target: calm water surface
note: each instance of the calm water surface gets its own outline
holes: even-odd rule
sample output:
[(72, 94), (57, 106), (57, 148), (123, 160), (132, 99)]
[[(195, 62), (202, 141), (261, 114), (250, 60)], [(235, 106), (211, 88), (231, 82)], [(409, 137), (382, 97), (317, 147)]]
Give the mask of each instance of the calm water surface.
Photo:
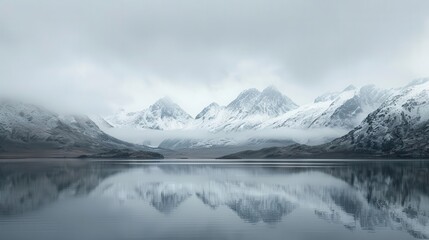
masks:
[(229, 163), (212, 161), (198, 162), (178, 162), (172, 161), (164, 163), (133, 161), (109, 161), (97, 162), (74, 160), (35, 160), (31, 161), (12, 161), (0, 163), (0, 240), (27, 239), (37, 240), (134, 239), (292, 239), (302, 240), (311, 239), (376, 239), (403, 240), (429, 237), (429, 162), (419, 161), (361, 161), (269, 162)]

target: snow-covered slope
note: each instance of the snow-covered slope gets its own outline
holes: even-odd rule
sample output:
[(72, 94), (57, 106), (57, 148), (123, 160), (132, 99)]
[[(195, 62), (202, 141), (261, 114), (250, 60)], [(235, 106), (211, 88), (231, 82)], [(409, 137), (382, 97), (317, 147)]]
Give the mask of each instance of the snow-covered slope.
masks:
[(253, 129), (254, 127), (271, 118), (275, 117), (297, 108), (298, 106), (293, 101), (273, 87), (267, 87), (261, 92), (256, 89), (248, 89), (240, 93), (236, 99), (235, 99), (225, 107), (222, 107), (215, 103), (211, 104), (204, 109), (197, 116), (191, 127), (191, 128), (204, 129), (214, 132), (223, 131), (236, 131)]
[(282, 114), (298, 107), (291, 99), (279, 92), (275, 87), (271, 86), (266, 88), (261, 92), (255, 89), (250, 89), (243, 92), (234, 100), (229, 104), (226, 108), (232, 112), (236, 112), (240, 118), (244, 118), (249, 117), (253, 115), (264, 115), (272, 117), (281, 115)]
[(341, 92), (329, 93), (321, 96), (315, 99), (314, 103), (304, 105), (294, 110), (288, 112), (276, 118), (268, 120), (260, 125), (259, 128), (279, 128), (283, 127), (292, 128), (323, 128), (325, 127), (351, 129), (358, 125), (369, 113), (378, 107), (392, 94), (392, 90), (385, 90), (377, 88), (373, 85), (368, 85), (358, 89), (353, 86), (349, 86)]
[(193, 118), (169, 98), (165, 97), (160, 99), (148, 108), (142, 111), (136, 112), (132, 112), (128, 113), (123, 110), (116, 114), (112, 116), (105, 118), (108, 123), (115, 127), (133, 127), (146, 129), (169, 130), (177, 129), (181, 129), (188, 125)]
[(76, 116), (72, 115), (62, 116), (37, 106), (16, 101), (8, 100), (0, 100), (0, 152), (12, 154), (14, 153), (23, 154), (27, 152), (32, 153), (36, 156), (41, 155), (45, 156), (50, 154), (62, 156), (77, 156), (83, 153), (96, 153), (113, 149), (134, 149), (138, 146), (121, 141), (110, 136), (101, 131), (97, 125), (86, 116)]
[(222, 107), (217, 104), (218, 103), (213, 102), (202, 110), (195, 118), (196, 120), (200, 119), (203, 121), (209, 121), (215, 118), (217, 118), (216, 117), (222, 109)]
[(368, 157), (372, 158), (379, 157), (383, 157), (404, 158), (408, 157), (417, 158), (429, 158), (429, 79), (420, 79), (412, 82), (403, 88), (394, 90), (392, 95), (378, 108), (372, 112), (355, 128), (344, 136), (336, 139), (331, 142), (317, 146), (295, 145), (281, 148), (263, 149), (259, 151), (253, 151), (243, 152), (226, 156), (226, 158), (330, 158), (339, 157), (341, 158)]
[(103, 130), (113, 128), (113, 126), (105, 120), (102, 116), (93, 114), (95, 115), (90, 115), (88, 116), (99, 128)]
[(352, 131), (345, 136), (334, 141), (330, 144), (336, 148), (358, 151), (365, 151), (391, 155), (429, 156), (429, 79), (420, 79), (412, 82), (405, 87), (399, 90), (376, 110), (368, 115), (362, 123)]

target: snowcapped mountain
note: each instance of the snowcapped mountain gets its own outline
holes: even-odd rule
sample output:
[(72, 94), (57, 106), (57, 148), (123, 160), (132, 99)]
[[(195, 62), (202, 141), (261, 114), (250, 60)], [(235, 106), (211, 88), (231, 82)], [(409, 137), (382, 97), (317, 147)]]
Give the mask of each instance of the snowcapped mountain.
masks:
[(255, 88), (251, 88), (243, 91), (237, 96), (237, 98), (232, 101), (227, 107), (229, 110), (238, 112), (241, 115), (247, 115), (250, 110), (256, 103), (261, 93), (256, 89)]
[(256, 89), (249, 89), (244, 91), (234, 100), (225, 108), (230, 111), (236, 113), (241, 119), (255, 115), (266, 115), (271, 117), (279, 115), (289, 111), (298, 107), (291, 99), (279, 92), (275, 87), (271, 86), (266, 88), (261, 92)]
[(261, 92), (254, 88), (246, 90), (240, 93), (236, 99), (235, 99), (225, 107), (220, 106), (216, 103), (212, 103), (201, 111), (197, 116), (191, 128), (205, 129), (213, 132), (224, 131), (238, 131), (251, 129), (269, 119), (280, 115), (297, 108), (299, 106), (290, 99), (275, 88), (271, 86), (266, 88)]
[[(212, 103), (201, 111), (185, 130), (201, 130), (213, 133), (212, 135), (208, 134), (201, 138), (189, 136), (188, 138), (177, 138), (167, 139), (160, 144), (160, 147), (177, 150), (180, 149), (216, 149), (218, 154), (220, 148), (227, 148), (231, 151), (242, 149), (256, 149), (266, 146), (276, 146), (293, 143), (289, 140), (274, 141), (264, 138), (262, 139), (254, 138), (250, 135), (246, 137), (239, 135), (246, 130), (254, 130), (255, 127), (267, 120), (280, 115), (298, 107), (294, 102), (273, 87), (268, 87), (261, 92), (254, 88), (243, 91), (230, 103), (226, 106), (220, 106), (216, 103)], [(237, 133), (237, 135), (231, 135), (231, 133)]]
[[(338, 131), (337, 135), (328, 131), (323, 143), (340, 136), (346, 131), (354, 128), (372, 111), (381, 105), (393, 91), (380, 89), (372, 85), (368, 85), (358, 89), (353, 86), (349, 86), (342, 91), (325, 94), (319, 97), (312, 103), (298, 107), (274, 88), (270, 87), (261, 92), (254, 89), (250, 89), (243, 92), (225, 108), (214, 103), (205, 108), (196, 118), (193, 128), (207, 129), (213, 132), (237, 132), (241, 130), (262, 130), (293, 129), (297, 130), (334, 128), (343, 131)], [(233, 136), (229, 136), (228, 141), (223, 137), (219, 139), (172, 139), (166, 142), (170, 146), (178, 146), (190, 148), (200, 148), (204, 146), (216, 147), (229, 145), (221, 145), (227, 142), (230, 146), (234, 142), (238, 145), (248, 146), (248, 150), (271, 146), (285, 146), (296, 140), (291, 135), (286, 144), (282, 135), (277, 135), (278, 141), (272, 141), (268, 144), (255, 144), (247, 140), (235, 141)], [(255, 132), (255, 140), (260, 135)]]
[(213, 102), (202, 110), (202, 111), (194, 118), (198, 120), (199, 119), (208, 121), (214, 119), (218, 114), (222, 107), (217, 104), (218, 103)]
[(13, 154), (23, 155), (29, 153), (33, 156), (77, 156), (90, 153), (97, 153), (114, 149), (127, 149), (142, 150), (143, 147), (121, 141), (106, 134), (91, 120), (85, 116), (78, 116), (70, 115), (62, 116), (37, 106), (16, 101), (6, 100), (0, 100), (0, 154), (5, 155), (16, 156)]
[[(168, 98), (162, 98), (145, 110), (138, 112), (127, 113), (123, 111), (105, 119), (95, 116), (91, 119), (85, 116), (62, 116), (37, 106), (9, 100), (0, 100), (0, 152), (30, 152), (34, 150), (49, 152), (51, 156), (66, 153), (73, 156), (84, 153), (96, 153), (102, 150), (133, 149), (142, 147), (124, 142), (108, 135), (101, 130), (122, 127), (132, 127), (146, 129), (166, 130), (181, 129), (181, 134), (164, 138), (158, 141), (170, 149), (221, 149), (222, 147), (256, 149), (263, 147), (277, 147), (261, 155), (256, 152), (254, 156), (261, 157), (265, 156), (286, 158), (291, 157), (317, 156), (342, 157), (346, 154), (357, 156), (382, 156), (423, 157), (429, 155), (429, 79), (419, 79), (402, 88), (391, 90), (383, 90), (371, 85), (358, 88), (350, 86), (342, 91), (325, 94), (315, 99), (314, 103), (305, 105), (299, 107), (273, 87), (268, 87), (261, 92), (255, 89), (245, 90), (226, 107), (213, 103), (202, 110), (194, 119)], [(295, 145), (283, 147), (294, 142), (309, 144), (317, 144), (299, 140), (295, 136), (304, 134), (285, 130), (303, 130), (315, 129), (353, 129), (349, 133), (326, 144), (317, 146)], [(318, 134), (330, 134), (328, 138), (320, 142), (326, 142), (343, 135), (345, 131), (332, 134), (332, 131)]]
[[(341, 129), (334, 134), (328, 132), (323, 142), (331, 140), (342, 135), (345, 131), (357, 126), (368, 113), (376, 109), (393, 92), (389, 90), (383, 90), (370, 85), (358, 89), (352, 86), (347, 87), (343, 91), (325, 94), (315, 99), (313, 103), (301, 106), (300, 107), (274, 87), (267, 87), (262, 91), (252, 88), (242, 92), (226, 106), (221, 106), (216, 103), (212, 103), (206, 107), (193, 119), (176, 104), (172, 103), (170, 99), (166, 98), (160, 100), (147, 109), (140, 112), (128, 113), (124, 111), (110, 117), (106, 118), (106, 122), (114, 127), (130, 127), (143, 129), (174, 130), (192, 131), (212, 133), (217, 135), (206, 134), (202, 137), (196, 137), (194, 133), (184, 137), (170, 136), (161, 141), (163, 147), (170, 149), (177, 149), (178, 145), (182, 149), (210, 148), (236, 146), (247, 146), (252, 149), (259, 145), (247, 140), (259, 138), (257, 132), (245, 139), (241, 136), (231, 134), (246, 132), (250, 130), (261, 130), (294, 129), (303, 130), (311, 128), (325, 129), (330, 128)], [(261, 137), (264, 143), (258, 147), (281, 146), (286, 139), (288, 144), (297, 140), (279, 135), (277, 141), (266, 141), (269, 137)], [(297, 142), (305, 143), (305, 139)], [(228, 135), (219, 135), (221, 133)]]
[(123, 110), (111, 116), (104, 118), (105, 122), (98, 120), (96, 122), (101, 124), (101, 127), (110, 125), (114, 127), (133, 127), (143, 129), (170, 130), (183, 129), (183, 130), (200, 129), (207, 130), (211, 132), (226, 131), (237, 131), (250, 129), (266, 120), (280, 115), (298, 107), (294, 102), (273, 87), (268, 87), (261, 92), (256, 89), (249, 89), (242, 92), (231, 103), (226, 106), (221, 106), (216, 103), (212, 103), (201, 111), (194, 119), (187, 113), (170, 99), (166, 97), (159, 100), (147, 109), (137, 112), (126, 112)]
[(358, 125), (367, 115), (378, 107), (392, 94), (392, 90), (386, 90), (377, 88), (373, 85), (368, 85), (358, 89), (353, 86), (349, 86), (341, 92), (328, 93), (321, 96), (317, 97), (313, 103), (301, 106), (278, 117), (269, 120), (261, 124), (258, 128), (280, 128), (284, 127), (291, 128), (321, 128), (325, 127), (351, 129)]
[(146, 129), (169, 130), (177, 129), (181, 129), (188, 125), (193, 118), (187, 113), (178, 105), (173, 102), (169, 97), (165, 97), (160, 99), (148, 108), (142, 111), (136, 112), (130, 112), (128, 113), (123, 110), (116, 114), (112, 116), (105, 118), (108, 123), (115, 127), (133, 127)]
[(327, 157), (331, 158), (336, 157), (400, 157), (425, 158), (429, 157), (429, 79), (419, 79), (412, 82), (403, 88), (392, 91), (392, 95), (378, 108), (372, 112), (355, 128), (344, 136), (336, 139), (331, 142), (317, 146), (295, 145), (279, 148), (263, 149), (259, 151), (251, 151), (234, 154), (226, 157), (230, 158), (244, 157), (249, 158), (302, 158)]
[(129, 113), (122, 111), (112, 116), (105, 118), (106, 122), (98, 121), (104, 126), (108, 124), (114, 127), (133, 127), (145, 129), (171, 130), (176, 129), (191, 130), (195, 129), (206, 130), (210, 132), (235, 132), (243, 130), (289, 128), (301, 129), (314, 128), (334, 128), (351, 129), (358, 125), (369, 113), (377, 108), (392, 94), (391, 90), (379, 89), (372, 85), (368, 85), (358, 89), (351, 85), (340, 92), (327, 93), (316, 98), (313, 103), (299, 106), (272, 86), (266, 88), (261, 92), (253, 88), (243, 91), (231, 102), (226, 106), (221, 106), (216, 103), (211, 103), (193, 118), (168, 98), (161, 99), (144, 111)]
[(258, 114), (263, 115), (267, 115), (271, 117), (275, 117), (294, 109), (295, 109), (299, 106), (294, 103), (291, 99), (281, 93), (279, 90), (272, 86), (271, 86), (264, 89), (259, 95), (255, 103), (249, 111), (249, 115), (256, 115)]
[(332, 142), (332, 146), (338, 145), (338, 148), (353, 151), (361, 151), (372, 152), (385, 155), (399, 155), (412, 156), (416, 157), (429, 155), (429, 79), (419, 79), (412, 82), (405, 87), (399, 90), (376, 110), (368, 115), (363, 122), (352, 131), (346, 135)]

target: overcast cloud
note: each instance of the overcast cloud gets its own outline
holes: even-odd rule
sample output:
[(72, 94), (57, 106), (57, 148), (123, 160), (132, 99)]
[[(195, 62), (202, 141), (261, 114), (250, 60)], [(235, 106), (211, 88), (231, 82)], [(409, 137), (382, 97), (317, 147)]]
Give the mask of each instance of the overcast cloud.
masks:
[(160, 97), (168, 95), (193, 116), (211, 101), (226, 104), (245, 88), (254, 87), (261, 89), (269, 85), (274, 85), (299, 104), (311, 102), (316, 96), (327, 91), (340, 90), (350, 84), (360, 86), (371, 83), (384, 87), (395, 87), (403, 85), (414, 78), (429, 76), (429, 1), (425, 0), (260, 0), (217, 1), (193, 0), (114, 1), (110, 0), (37, 1), (0, 0), (0, 94), (7, 97), (19, 97), (49, 105), (50, 107), (106, 114), (120, 107), (132, 110), (144, 109)]

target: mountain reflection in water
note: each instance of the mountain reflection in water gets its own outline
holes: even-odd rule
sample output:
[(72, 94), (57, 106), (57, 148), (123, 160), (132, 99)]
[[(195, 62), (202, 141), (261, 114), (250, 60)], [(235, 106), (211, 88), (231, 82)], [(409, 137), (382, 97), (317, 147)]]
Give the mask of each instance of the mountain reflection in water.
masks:
[[(49, 220), (55, 210), (46, 216), (42, 214), (54, 206), (61, 208), (61, 203), (70, 201), (75, 212), (84, 211), (75, 201), (88, 201), (94, 204), (119, 204), (120, 209), (134, 208), (136, 202), (146, 203), (135, 209), (152, 206), (161, 216), (145, 213), (154, 222), (161, 222), (176, 215), (181, 219), (192, 221), (192, 214), (209, 214), (218, 211), (223, 213), (226, 223), (232, 217), (224, 212), (229, 209), (247, 225), (262, 224), (270, 227), (262, 231), (281, 231), (275, 227), (291, 218), (305, 216), (304, 212), (311, 212), (314, 218), (336, 226), (340, 226), (349, 232), (380, 233), (388, 231), (405, 233), (410, 238), (429, 238), (429, 164), (425, 162), (334, 162), (330, 164), (304, 165), (296, 164), (258, 165), (226, 165), (194, 164), (190, 165), (168, 164), (130, 164), (114, 162), (88, 162), (71, 160), (62, 162), (4, 163), (0, 165), (0, 239), (11, 239), (15, 236), (12, 230), (4, 231), (14, 221), (18, 223), (23, 218), (40, 214)], [(198, 207), (197, 201), (212, 210), (207, 213)], [(218, 233), (215, 238), (229, 238)], [(192, 203), (190, 208), (185, 206), (187, 202)], [(178, 211), (183, 207), (187, 211)]]

